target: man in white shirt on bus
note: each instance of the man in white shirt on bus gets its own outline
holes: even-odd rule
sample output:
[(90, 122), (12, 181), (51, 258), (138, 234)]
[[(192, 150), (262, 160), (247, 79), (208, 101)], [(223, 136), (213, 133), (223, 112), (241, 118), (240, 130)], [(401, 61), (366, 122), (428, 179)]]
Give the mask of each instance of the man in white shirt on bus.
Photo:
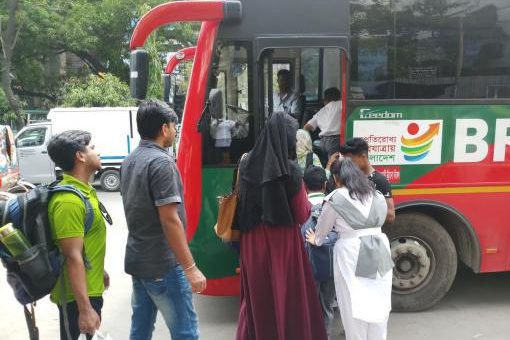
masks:
[(320, 139), (320, 144), (323, 152), (327, 154), (328, 158), (335, 153), (339, 152), (340, 142), (339, 138), (341, 123), (340, 119), (342, 107), (340, 90), (334, 87), (324, 90), (324, 102), (325, 106), (320, 110), (305, 124), (304, 129), (310, 131), (315, 131), (318, 127), (320, 131), (319, 135)]
[(278, 88), (279, 92), (273, 94), (273, 112), (284, 112), (292, 116), (297, 119), (301, 113), (300, 102), (299, 94), (291, 88), (291, 74), (289, 70), (285, 69), (278, 70), (277, 76)]

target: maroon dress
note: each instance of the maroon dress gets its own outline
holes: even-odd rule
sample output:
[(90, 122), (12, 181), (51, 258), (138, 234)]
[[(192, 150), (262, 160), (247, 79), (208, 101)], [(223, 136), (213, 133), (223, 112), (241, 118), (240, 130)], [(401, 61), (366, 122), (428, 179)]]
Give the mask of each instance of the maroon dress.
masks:
[(304, 223), (310, 214), (310, 207), (304, 186), (292, 200), (293, 215), (296, 226), (269, 227), (262, 223), (249, 231), (241, 233), (241, 246), (240, 250), (241, 268), (241, 304), (236, 340), (323, 340), (327, 339), (322, 313), (309, 261), (304, 249), (303, 241), (298, 224)]

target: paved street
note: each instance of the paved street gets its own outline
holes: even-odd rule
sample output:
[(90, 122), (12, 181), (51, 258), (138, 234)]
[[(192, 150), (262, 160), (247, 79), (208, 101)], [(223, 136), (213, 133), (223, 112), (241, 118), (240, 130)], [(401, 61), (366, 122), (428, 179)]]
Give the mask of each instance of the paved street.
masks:
[[(510, 339), (510, 273), (474, 275), (467, 270), (461, 270), (448, 296), (436, 307), (426, 312), (409, 314), (401, 314), (393, 313), (390, 318), (389, 333), (388, 340), (425, 340), (434, 339), (463, 340), (467, 339), (504, 340)], [(111, 279), (111, 288), (105, 295), (102, 330), (109, 332), (114, 340), (127, 339), (130, 325), (130, 278), (123, 271), (123, 255), (127, 234), (120, 196), (116, 193), (108, 193), (100, 192), (100, 198), (107, 207), (114, 220), (114, 225), (108, 229), (107, 266)], [(200, 319), (201, 339), (214, 340), (233, 339), (235, 334), (239, 299), (235, 298), (219, 298), (200, 296), (194, 296)], [(5, 281), (5, 273), (2, 267), (0, 273), (0, 326), (2, 330), (1, 340), (23, 340), (27, 338), (22, 308), (15, 300)], [(37, 319), (42, 339), (58, 339), (58, 314), (55, 306), (50, 303), (48, 299), (44, 299), (37, 306)], [(153, 339), (170, 339), (168, 333), (162, 320), (158, 319)], [(343, 339), (339, 335), (334, 339)]]

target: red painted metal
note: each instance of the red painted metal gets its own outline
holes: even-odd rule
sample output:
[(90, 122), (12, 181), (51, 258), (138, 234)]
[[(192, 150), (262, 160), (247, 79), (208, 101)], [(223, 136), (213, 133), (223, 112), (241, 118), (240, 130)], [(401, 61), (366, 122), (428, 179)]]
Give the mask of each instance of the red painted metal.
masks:
[(165, 69), (165, 74), (172, 74), (176, 66), (183, 62), (194, 59), (196, 48), (195, 46), (193, 47), (183, 48), (173, 55), (168, 61), (167, 65)]
[(184, 193), (187, 218), (187, 236), (190, 241), (196, 231), (200, 217), (202, 198), (201, 151), (201, 136), (197, 130), (197, 124), (203, 109), (206, 88), (208, 75), (213, 51), (214, 42), (220, 22), (224, 17), (224, 1), (177, 1), (163, 4), (152, 9), (140, 19), (133, 33), (130, 44), (132, 50), (143, 46), (148, 36), (158, 27), (176, 22), (201, 21), (202, 25), (195, 52), (195, 61), (193, 65), (189, 86), (189, 92), (195, 96), (187, 96), (185, 104), (179, 144), (178, 159), (177, 163), (183, 178)]
[(475, 163), (460, 163), (448, 162), (427, 173), (406, 186), (406, 189), (438, 187), (440, 188), (461, 187), (495, 186), (500, 185), (510, 185), (510, 178), (508, 174), (509, 169), (508, 162), (493, 162), (494, 145), (489, 145), (487, 156), (483, 161)]
[(183, 179), (184, 193), (184, 197), (187, 219), (187, 227), (186, 231), (188, 240), (192, 239), (197, 229), (200, 217), (202, 201), (202, 142), (201, 135), (197, 129), (197, 125), (204, 107), (204, 101), (206, 93), (207, 82), (213, 51), (213, 47), (219, 25), (219, 21), (208, 21), (203, 23), (201, 29), (198, 40), (190, 80), (188, 91), (193, 96), (187, 96), (184, 109), (177, 159), (177, 163)]
[(200, 22), (211, 21), (221, 21), (224, 17), (224, 1), (176, 1), (163, 4), (156, 7), (151, 10), (142, 17), (136, 26), (131, 39), (130, 46), (131, 50), (138, 48), (143, 47), (148, 36), (156, 29), (161, 26), (177, 22), (187, 22), (196, 21)]

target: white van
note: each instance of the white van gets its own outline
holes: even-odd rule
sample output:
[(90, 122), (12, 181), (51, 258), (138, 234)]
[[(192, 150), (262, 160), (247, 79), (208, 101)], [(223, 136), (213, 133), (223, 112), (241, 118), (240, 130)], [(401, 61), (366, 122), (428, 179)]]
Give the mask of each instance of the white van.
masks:
[(32, 124), (23, 128), (15, 137), (18, 155), (20, 174), (24, 180), (34, 183), (49, 183), (57, 179), (55, 166), (48, 156), (47, 145), (52, 136), (66, 130), (75, 129), (89, 131), (92, 135), (92, 141), (101, 156), (102, 169), (95, 176), (95, 180), (99, 180), (101, 187), (107, 191), (118, 191), (120, 184), (119, 168), (124, 159), (138, 144), (140, 140), (136, 124), (136, 107), (101, 108), (52, 108), (48, 114), (48, 121)]

